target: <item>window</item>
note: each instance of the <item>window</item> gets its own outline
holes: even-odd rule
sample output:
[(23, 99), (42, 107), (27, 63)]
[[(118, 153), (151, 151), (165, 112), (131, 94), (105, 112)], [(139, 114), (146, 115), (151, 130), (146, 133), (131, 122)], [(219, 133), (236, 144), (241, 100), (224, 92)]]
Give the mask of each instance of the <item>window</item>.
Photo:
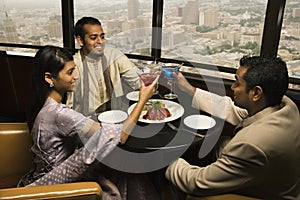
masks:
[(162, 56), (163, 57), (173, 58), (227, 67), (235, 67), (240, 58), (244, 55), (259, 55), (262, 37), (267, 0), (221, 0), (217, 1), (209, 0), (176, 0), (165, 0), (163, 16)]
[(107, 0), (100, 1), (86, 0), (74, 0), (74, 8), (75, 22), (83, 16), (91, 16), (100, 20), (106, 36), (108, 45), (111, 45), (121, 50), (122, 52), (127, 53), (143, 55), (150, 55), (151, 46), (152, 22), (152, 8), (153, 0), (113, 0), (115, 1)]
[[(2, 13), (1, 11), (0, 30), (0, 42), (3, 43), (24, 44), (31, 45), (43, 45), (50, 44), (59, 46), (63, 46), (62, 32), (61, 7), (61, 0), (39, 0), (38, 3), (34, 0), (21, 0), (23, 1), (14, 0), (4, 1), (4, 0), (0, 2)], [(1, 47), (1, 50), (8, 50), (22, 52), (34, 52), (34, 49), (29, 49), (10, 47)]]
[[(282, 16), (281, 11), (285, 1), (271, 0), (113, 0), (51, 0), (40, 0), (38, 4), (33, 0), (1, 0), (0, 4), (1, 8), (0, 35), (0, 50), (19, 52), (35, 52), (39, 46), (49, 44), (73, 48), (74, 37), (71, 33), (72, 26), (68, 22), (73, 20), (66, 18), (74, 14), (74, 22), (84, 16), (92, 16), (98, 18), (102, 23), (107, 39), (107, 44), (115, 47), (134, 58), (150, 59), (154, 57), (169, 61), (174, 59), (180, 64), (181, 60), (195, 63), (201, 69), (211, 65), (217, 66), (224, 72), (232, 73), (242, 55), (277, 54), (287, 62), (292, 83), (298, 84), (300, 79), (299, 60), (300, 37), (299, 28), (299, 18), (300, 0), (286, 0), (284, 16), (281, 32), (279, 23), (273, 21), (278, 15)], [(151, 28), (155, 24), (163, 29)], [(62, 29), (62, 16), (65, 23)], [(266, 12), (267, 2), (270, 9)], [(267, 28), (264, 23), (268, 19)], [(262, 42), (263, 34), (266, 39)], [(280, 42), (277, 38), (281, 34)], [(74, 4), (74, 10), (67, 8), (71, 8)], [(61, 9), (62, 4), (65, 9)], [(264, 29), (268, 30), (263, 33)]]
[(298, 0), (287, 0), (286, 3), (283, 21), (280, 41), (278, 49), (278, 54), (282, 59), (286, 61), (288, 66), (290, 77), (299, 78), (300, 78), (300, 22), (300, 1)]

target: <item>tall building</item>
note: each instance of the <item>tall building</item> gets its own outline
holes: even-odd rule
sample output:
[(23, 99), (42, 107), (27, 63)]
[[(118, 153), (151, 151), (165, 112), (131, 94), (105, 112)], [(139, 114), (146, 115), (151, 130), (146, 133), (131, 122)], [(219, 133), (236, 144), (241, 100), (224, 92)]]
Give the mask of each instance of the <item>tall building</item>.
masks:
[(194, 0), (192, 1), (188, 1), (184, 7), (182, 9), (182, 23), (185, 24), (189, 24), (198, 25), (199, 23), (199, 2), (198, 0)]
[(134, 20), (129, 21), (122, 24), (122, 31), (126, 33), (130, 33), (128, 37), (128, 38), (131, 42), (139, 40), (144, 40), (145, 38), (150, 36), (151, 32), (151, 21), (149, 21), (149, 18), (146, 18), (141, 16), (139, 17), (138, 17)]
[(8, 16), (7, 12), (5, 12), (5, 19), (3, 21), (4, 35), (5, 33), (6, 42), (11, 43), (18, 43), (18, 34), (16, 28), (16, 26), (13, 20), (9, 17)]
[(128, 0), (127, 4), (128, 6), (128, 20), (136, 19), (141, 13), (140, 3), (139, 0)]
[(218, 24), (218, 10), (215, 8), (209, 8), (199, 12), (199, 25), (201, 26), (216, 27)]
[(178, 9), (178, 17), (182, 17), (183, 15), (183, 9), (184, 8), (180, 7)]
[(182, 44), (186, 44), (190, 42), (191, 38), (189, 34), (185, 33), (182, 29), (182, 31), (176, 31), (172, 30), (172, 31), (169, 30), (164, 32), (162, 40), (162, 49), (174, 49), (174, 48), (182, 46)]
[(59, 16), (52, 16), (54, 17), (50, 17), (49, 21), (48, 19), (47, 28), (49, 38), (62, 38), (62, 26), (61, 17)]
[(292, 15), (294, 18), (299, 17), (300, 17), (300, 8), (293, 8), (292, 11)]

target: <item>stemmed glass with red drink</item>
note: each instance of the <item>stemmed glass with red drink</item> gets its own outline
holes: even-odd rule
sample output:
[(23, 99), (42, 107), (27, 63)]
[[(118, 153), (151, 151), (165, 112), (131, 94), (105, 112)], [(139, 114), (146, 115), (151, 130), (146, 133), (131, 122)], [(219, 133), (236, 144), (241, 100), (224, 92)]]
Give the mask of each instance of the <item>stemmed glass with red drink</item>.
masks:
[(143, 73), (139, 73), (139, 76), (144, 83), (146, 87), (147, 86), (150, 85), (155, 79), (157, 76), (157, 74), (156, 73), (148, 72), (141, 72)]
[[(154, 64), (151, 64), (139, 66), (139, 71), (137, 72), (139, 76), (145, 85), (146, 86), (150, 85), (156, 78), (160, 73), (162, 67), (157, 64), (153, 63)], [(156, 91), (153, 93), (155, 94), (159, 93), (157, 91), (158, 84), (156, 87)]]

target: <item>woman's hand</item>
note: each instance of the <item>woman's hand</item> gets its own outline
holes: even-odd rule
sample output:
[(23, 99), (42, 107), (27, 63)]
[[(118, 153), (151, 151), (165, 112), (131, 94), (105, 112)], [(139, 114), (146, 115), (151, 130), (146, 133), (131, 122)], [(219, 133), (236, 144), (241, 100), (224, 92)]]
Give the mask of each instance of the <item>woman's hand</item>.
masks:
[(153, 94), (155, 92), (157, 83), (160, 75), (157, 75), (157, 76), (153, 82), (149, 86), (145, 86), (143, 82), (143, 81), (140, 80), (140, 86), (141, 84), (139, 95), (139, 102), (144, 103), (146, 103), (148, 100)]
[(158, 81), (159, 75), (158, 75), (154, 81), (153, 82), (153, 83), (148, 86), (145, 86), (143, 82), (141, 80), (141, 85), (139, 95), (139, 99), (131, 113), (127, 119), (123, 124), (123, 128), (121, 138), (121, 144), (124, 144), (127, 140), (129, 135), (132, 131), (137, 122), (140, 115), (145, 104), (155, 91), (156, 85)]

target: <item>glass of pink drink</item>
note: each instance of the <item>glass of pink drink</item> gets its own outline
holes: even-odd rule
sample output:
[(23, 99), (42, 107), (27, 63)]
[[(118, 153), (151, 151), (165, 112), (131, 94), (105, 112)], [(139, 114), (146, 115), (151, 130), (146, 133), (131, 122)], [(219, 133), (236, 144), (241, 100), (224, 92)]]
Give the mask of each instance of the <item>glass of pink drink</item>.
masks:
[(157, 73), (145, 72), (144, 73), (140, 73), (139, 75), (142, 81), (144, 82), (145, 86), (147, 86), (151, 84), (155, 79), (157, 77)]
[[(160, 74), (161, 70), (161, 65), (159, 65), (156, 63), (146, 63), (148, 64), (138, 66), (139, 69), (138, 72), (137, 72), (140, 78), (143, 82), (145, 86), (147, 86), (151, 84), (157, 77)], [(158, 84), (156, 84), (155, 90), (153, 94), (154, 95), (158, 94)]]

